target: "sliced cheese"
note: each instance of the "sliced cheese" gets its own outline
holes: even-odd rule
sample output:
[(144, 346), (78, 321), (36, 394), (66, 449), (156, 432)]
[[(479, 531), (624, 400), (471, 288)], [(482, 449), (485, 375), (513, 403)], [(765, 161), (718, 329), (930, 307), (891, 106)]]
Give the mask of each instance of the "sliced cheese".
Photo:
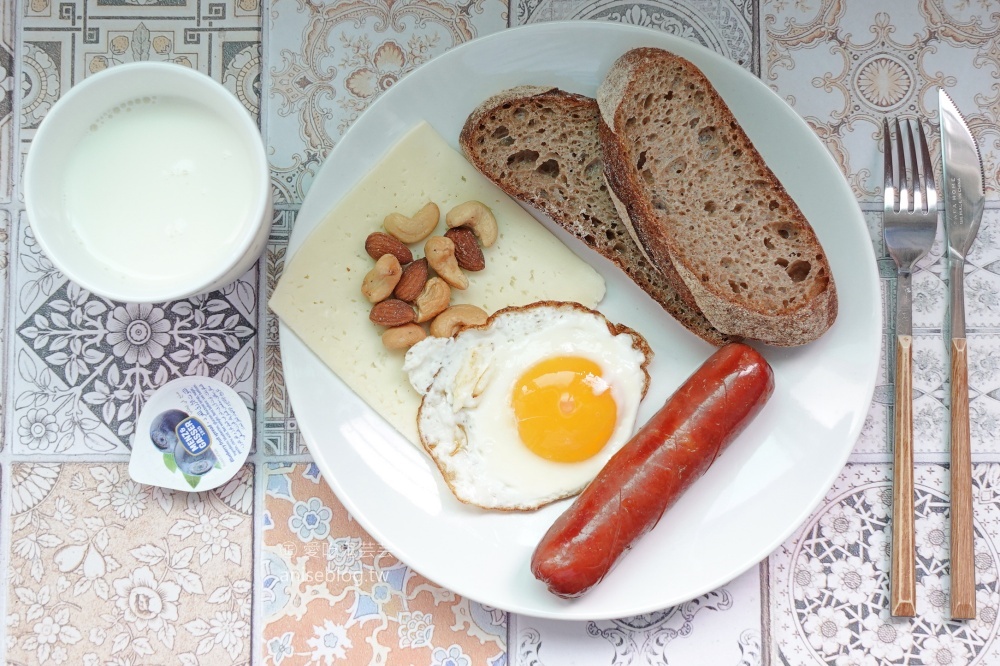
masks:
[[(382, 329), (369, 322), (370, 304), (360, 291), (362, 280), (375, 263), (364, 250), (365, 238), (374, 231), (381, 231), (384, 217), (395, 210), (410, 216), (429, 200), (439, 204), (443, 219), (435, 233), (444, 234), (444, 213), (457, 204), (474, 199), (489, 205), (498, 221), (499, 237), (493, 247), (485, 248), (486, 270), (468, 274), (470, 285), (466, 291), (452, 290), (452, 303), (472, 303), (491, 313), (503, 307), (545, 300), (573, 301), (594, 308), (606, 293), (603, 278), (448, 145), (444, 139), (425, 122), (413, 129), (333, 208), (286, 265), (269, 305), (285, 324), (360, 397), (411, 442), (420, 446), (415, 422), (420, 399), (402, 371), (403, 353), (386, 351), (381, 342)], [(411, 246), (415, 257), (423, 256), (422, 242)]]

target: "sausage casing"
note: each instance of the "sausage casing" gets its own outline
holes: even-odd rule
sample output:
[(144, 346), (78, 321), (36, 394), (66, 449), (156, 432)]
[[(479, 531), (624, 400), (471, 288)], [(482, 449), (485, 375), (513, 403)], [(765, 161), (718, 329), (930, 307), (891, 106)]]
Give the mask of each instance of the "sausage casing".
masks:
[(530, 571), (555, 594), (564, 597), (577, 597), (602, 580), (637, 539), (654, 527), (663, 514), (693, 482), (703, 475), (718, 456), (758, 413), (774, 389), (773, 371), (758, 351), (741, 343), (731, 343), (719, 349), (683, 383), (664, 405), (608, 463), (573, 503), (550, 527), (533, 553)]

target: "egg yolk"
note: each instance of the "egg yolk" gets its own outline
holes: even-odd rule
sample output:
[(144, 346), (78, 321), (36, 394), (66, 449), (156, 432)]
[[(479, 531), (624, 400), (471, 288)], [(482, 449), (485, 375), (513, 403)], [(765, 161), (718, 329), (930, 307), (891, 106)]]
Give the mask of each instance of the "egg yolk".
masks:
[(556, 357), (538, 363), (521, 375), (514, 387), (512, 403), (520, 439), (531, 451), (543, 458), (558, 462), (576, 462), (588, 459), (600, 451), (610, 438), (616, 424), (617, 406), (611, 394), (610, 387), (603, 379), (600, 366), (591, 360), (578, 357)]

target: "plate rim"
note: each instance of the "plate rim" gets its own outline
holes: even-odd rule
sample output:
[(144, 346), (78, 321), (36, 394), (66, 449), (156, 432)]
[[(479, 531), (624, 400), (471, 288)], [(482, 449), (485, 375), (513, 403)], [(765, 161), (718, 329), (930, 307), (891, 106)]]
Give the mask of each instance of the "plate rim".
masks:
[[(563, 20), (509, 27), (460, 44), (424, 63), (407, 76), (433, 64), (460, 58), (468, 50), (487, 47), (482, 44), (521, 38), (521, 34), (564, 30), (600, 33), (606, 31), (629, 33), (633, 43), (629, 48), (640, 46), (644, 38), (655, 43), (647, 45), (671, 51), (679, 46), (681, 51), (694, 51), (707, 61), (752, 79), (763, 94), (768, 94), (799, 122), (805, 124), (803, 119), (760, 78), (724, 56), (697, 43), (640, 26), (599, 21)], [(801, 527), (821, 502), (853, 452), (865, 420), (857, 417), (850, 431), (850, 444), (843, 447), (836, 466), (832, 467), (822, 485), (810, 502), (803, 505), (796, 520), (782, 530), (777, 530), (773, 538), (745, 559), (746, 563), (718, 576), (718, 583), (700, 588), (695, 593), (661, 603), (640, 605), (623, 612), (617, 610), (611, 613), (575, 612), (570, 604), (554, 611), (524, 607), (497, 606), (504, 610), (532, 617), (566, 620), (604, 620), (656, 611), (696, 598), (721, 586), (757, 566)], [(864, 405), (870, 405), (878, 377), (878, 363), (881, 353), (882, 299), (874, 249), (868, 238), (864, 216), (856, 197), (826, 147), (815, 133), (809, 131), (810, 141), (819, 147), (840, 176), (836, 181), (837, 197), (853, 202), (851, 219), (844, 222), (845, 226), (865, 235), (867, 279), (863, 280), (879, 314), (871, 319), (873, 343), (868, 350), (867, 375), (862, 393)], [(318, 445), (307, 433), (299, 418), (301, 437), (325, 480), (337, 498), (372, 538), (413, 571), (422, 572), (412, 564), (392, 538), (370, 521), (351, 496), (342, 489)], [(326, 209), (314, 211), (319, 205), (317, 197), (309, 197), (307, 192), (289, 237), (285, 262), (289, 261), (307, 237), (325, 218)], [(355, 120), (326, 157), (314, 178), (310, 189), (319, 182), (324, 171), (331, 171), (339, 150), (362, 116), (391, 102), (393, 95), (387, 93), (380, 96)], [(444, 585), (435, 582), (466, 598), (490, 605), (494, 605), (463, 585)], [(297, 372), (286, 365), (284, 369), (285, 384), (289, 402), (294, 413), (297, 390), (288, 378)], [(284, 322), (279, 319), (279, 349), (283, 349), (290, 338), (305, 346)], [(456, 137), (443, 136), (450, 146), (457, 148)], [(359, 172), (348, 188), (363, 178), (366, 172)], [(308, 228), (301, 224), (303, 217), (311, 222)], [(545, 215), (528, 208), (536, 217)]]

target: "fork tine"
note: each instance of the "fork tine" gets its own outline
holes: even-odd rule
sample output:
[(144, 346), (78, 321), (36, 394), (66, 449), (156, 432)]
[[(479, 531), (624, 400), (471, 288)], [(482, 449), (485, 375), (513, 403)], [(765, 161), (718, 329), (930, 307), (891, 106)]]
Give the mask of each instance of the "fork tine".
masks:
[(918, 123), (918, 140), (921, 158), (923, 165), (923, 185), (925, 189), (927, 209), (931, 211), (937, 209), (937, 195), (934, 174), (934, 164), (931, 160), (929, 152), (924, 129), (922, 124)]
[(896, 160), (898, 167), (898, 176), (897, 180), (898, 196), (898, 211), (910, 211), (910, 195), (906, 178), (906, 164), (902, 136), (898, 116), (894, 121), (895, 126), (896, 144)]
[(886, 208), (894, 208), (896, 201), (893, 174), (892, 143), (890, 133), (889, 125), (886, 118), (883, 118), (883, 139), (884, 173), (884, 200)]
[[(918, 155), (915, 147), (914, 134), (912, 127), (914, 120), (908, 119), (905, 124), (910, 158), (910, 192), (913, 209), (916, 212), (920, 212), (925, 211), (924, 204), (926, 193), (926, 188), (923, 180), (921, 176), (926, 167), (926, 162), (923, 166), (918, 163)], [(919, 120), (917, 124), (919, 128)]]

